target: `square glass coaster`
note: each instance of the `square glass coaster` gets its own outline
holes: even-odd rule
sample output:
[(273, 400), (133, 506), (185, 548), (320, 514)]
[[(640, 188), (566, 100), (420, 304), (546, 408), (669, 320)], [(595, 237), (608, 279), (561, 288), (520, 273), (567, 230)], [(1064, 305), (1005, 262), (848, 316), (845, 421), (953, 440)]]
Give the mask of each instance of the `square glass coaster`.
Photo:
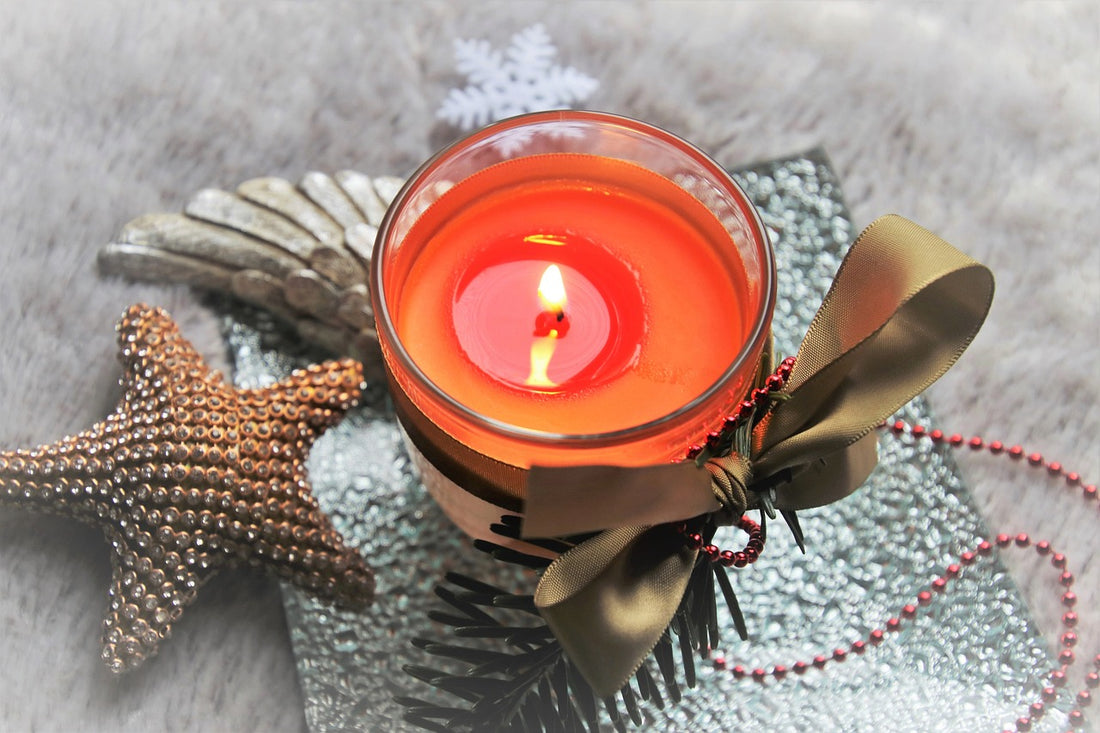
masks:
[[(786, 666), (864, 638), (929, 585), (957, 555), (989, 535), (951, 458), (928, 441), (906, 441), (887, 434), (880, 439), (880, 464), (864, 488), (835, 505), (799, 514), (808, 550), (803, 556), (781, 523), (771, 522), (767, 549), (757, 564), (730, 573), (751, 637), (741, 643), (727, 614), (721, 617), (725, 671), (699, 660), (699, 681), (679, 705), (643, 706), (646, 728), (662, 730), (702, 729), (954, 731), (998, 730), (1012, 723), (1043, 687), (1035, 672), (1052, 668), (1050, 656), (1013, 581), (996, 557), (983, 559), (925, 612), (861, 656), (766, 684), (735, 677), (728, 669)], [(378, 595), (374, 606), (359, 614), (331, 607), (284, 583), (282, 591), (311, 731), (410, 730), (393, 695), (434, 695), (402, 671), (405, 664), (430, 664), (430, 657), (409, 644), (413, 637), (444, 639), (445, 630), (428, 619), (428, 610), (441, 606), (431, 590), (447, 571), (461, 571), (517, 593), (533, 593), (537, 578), (479, 553), (442, 513), (414, 476), (382, 384), (369, 385), (363, 404), (316, 442), (308, 465), (315, 496), (350, 544), (357, 546), (377, 573)], [(837, 178), (822, 150), (740, 169), (733, 173), (758, 208), (775, 242), (780, 291), (773, 326), (778, 357), (794, 354), (855, 232)], [(224, 306), (227, 338), (236, 362), (236, 382), (242, 386), (259, 386), (324, 355), (309, 351), (268, 316), (234, 304)], [(929, 406), (919, 397), (898, 414), (903, 420), (929, 424)], [(1065, 712), (1051, 709), (1035, 730), (1064, 730)], [(717, 543), (731, 547), (743, 538), (725, 529)]]

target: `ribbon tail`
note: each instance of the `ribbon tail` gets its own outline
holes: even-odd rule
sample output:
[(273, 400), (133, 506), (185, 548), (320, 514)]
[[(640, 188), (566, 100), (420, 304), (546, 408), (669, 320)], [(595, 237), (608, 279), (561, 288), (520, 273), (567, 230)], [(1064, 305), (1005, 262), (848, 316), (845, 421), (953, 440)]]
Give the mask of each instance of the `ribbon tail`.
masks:
[(591, 686), (597, 696), (606, 697), (618, 691), (649, 655), (670, 623), (686, 590), (698, 551), (685, 547), (683, 537), (668, 525), (655, 527), (639, 526), (608, 530), (580, 544), (559, 557), (544, 573), (535, 592), (535, 605), (571, 660)]
[(776, 489), (776, 499), (773, 505), (782, 510), (801, 510), (826, 505), (846, 497), (861, 486), (877, 464), (877, 434), (870, 433), (844, 449), (836, 451), (819, 460), (809, 464), (795, 475), (790, 482)]

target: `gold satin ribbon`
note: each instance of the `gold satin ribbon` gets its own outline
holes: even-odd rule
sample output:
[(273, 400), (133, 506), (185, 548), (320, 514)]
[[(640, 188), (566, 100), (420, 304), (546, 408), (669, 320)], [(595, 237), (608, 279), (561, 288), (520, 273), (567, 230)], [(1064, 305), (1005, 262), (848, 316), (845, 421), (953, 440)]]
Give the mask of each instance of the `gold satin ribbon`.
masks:
[(524, 536), (558, 536), (606, 530), (561, 555), (544, 573), (535, 592), (535, 605), (597, 695), (608, 696), (622, 687), (651, 651), (669, 624), (684, 594), (698, 551), (688, 549), (668, 524), (724, 509), (736, 516), (756, 505), (752, 484), (782, 478), (773, 488), (777, 509), (800, 509), (826, 504), (847, 496), (864, 481), (877, 462), (874, 428), (942, 375), (967, 347), (987, 315), (994, 289), (991, 271), (937, 236), (894, 214), (874, 221), (850, 248), (799, 350), (788, 380), (770, 409), (752, 430), (750, 455), (711, 459), (710, 471), (689, 462), (656, 467), (532, 467), (528, 475)]

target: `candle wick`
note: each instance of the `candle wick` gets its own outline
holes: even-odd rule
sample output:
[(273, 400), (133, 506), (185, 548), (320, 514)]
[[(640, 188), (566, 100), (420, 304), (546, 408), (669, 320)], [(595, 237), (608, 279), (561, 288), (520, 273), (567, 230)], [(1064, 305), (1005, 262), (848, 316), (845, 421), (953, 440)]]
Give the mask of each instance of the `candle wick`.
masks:
[(563, 309), (559, 309), (556, 313), (556, 320), (559, 322), (563, 321), (565, 317), (564, 311)]

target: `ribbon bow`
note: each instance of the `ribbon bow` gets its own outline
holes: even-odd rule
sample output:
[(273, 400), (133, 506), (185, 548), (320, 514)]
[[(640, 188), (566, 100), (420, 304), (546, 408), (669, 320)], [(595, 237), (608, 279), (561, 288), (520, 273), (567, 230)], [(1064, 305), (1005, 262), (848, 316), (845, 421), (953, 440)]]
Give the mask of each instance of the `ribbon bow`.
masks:
[(800, 509), (823, 505), (847, 496), (863, 482), (877, 462), (874, 427), (944, 374), (967, 347), (987, 315), (994, 289), (991, 271), (935, 235), (902, 217), (890, 215), (872, 222), (852, 245), (803, 341), (780, 397), (752, 429), (748, 455), (734, 453), (720, 461), (717, 479), (691, 462), (649, 467), (532, 467), (528, 477), (523, 536), (550, 537), (604, 530), (566, 552), (546, 569), (536, 589), (535, 604), (571, 659), (600, 697), (619, 690), (654, 648), (679, 606), (698, 555), (669, 524), (723, 509), (735, 515), (754, 506), (750, 487), (759, 481), (772, 485), (776, 509)]

